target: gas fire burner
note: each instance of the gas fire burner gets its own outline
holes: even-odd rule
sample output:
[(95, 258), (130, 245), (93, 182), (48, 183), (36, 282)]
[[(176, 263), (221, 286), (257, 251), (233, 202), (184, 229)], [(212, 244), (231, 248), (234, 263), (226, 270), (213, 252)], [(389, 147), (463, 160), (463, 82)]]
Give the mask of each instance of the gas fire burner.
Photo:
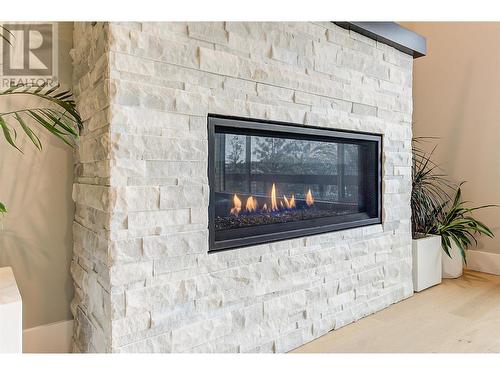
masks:
[(209, 224), (210, 250), (215, 251), (343, 229), (381, 223), (381, 135), (333, 130), (285, 123), (214, 116), (209, 116), (209, 177), (210, 189)]

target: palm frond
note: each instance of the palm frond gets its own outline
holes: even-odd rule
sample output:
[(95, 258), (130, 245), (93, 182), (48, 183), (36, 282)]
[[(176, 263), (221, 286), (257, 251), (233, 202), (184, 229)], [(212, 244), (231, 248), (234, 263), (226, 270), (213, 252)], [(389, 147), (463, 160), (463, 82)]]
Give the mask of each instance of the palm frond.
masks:
[[(22, 151), (17, 144), (17, 128), (26, 134), (28, 138), (38, 150), (42, 150), (42, 144), (39, 137), (26, 120), (30, 119), (70, 146), (72, 146), (72, 141), (78, 138), (83, 126), (81, 118), (72, 95), (69, 90), (61, 90), (59, 85), (48, 87), (46, 85), (34, 86), (18, 85), (20, 86), (12, 86), (0, 92), (0, 97), (13, 96), (33, 96), (39, 99), (43, 104), (37, 108), (26, 108), (14, 111), (0, 113), (0, 129), (6, 142), (22, 153)], [(3, 39), (10, 43), (3, 31), (9, 31), (0, 25), (0, 34)], [(0, 201), (0, 213), (6, 213), (7, 211), (5, 204)]]
[(10, 40), (11, 36), (12, 38), (14, 37), (13, 35), (5, 26), (1, 25), (0, 26), (0, 37), (6, 42), (10, 45), (12, 45), (11, 41)]
[(74, 139), (78, 138), (83, 125), (74, 100), (70, 90), (61, 90), (59, 85), (51, 87), (43, 86), (30, 86), (20, 85), (10, 87), (0, 92), (0, 98), (4, 96), (16, 96), (20, 95), (37, 97), (45, 104), (38, 108), (34, 108), (22, 109), (15, 111), (0, 113), (0, 126), (5, 139), (9, 144), (22, 152), (16, 143), (17, 137), (16, 127), (20, 128), (28, 137), (37, 149), (42, 150), (42, 145), (39, 138), (26, 120), (30, 119), (67, 144), (71, 146)]

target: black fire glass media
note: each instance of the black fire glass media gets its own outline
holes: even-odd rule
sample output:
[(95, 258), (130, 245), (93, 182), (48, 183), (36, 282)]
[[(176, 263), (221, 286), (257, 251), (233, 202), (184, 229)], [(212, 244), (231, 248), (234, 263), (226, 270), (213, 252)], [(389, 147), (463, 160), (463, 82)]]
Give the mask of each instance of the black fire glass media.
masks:
[(209, 222), (210, 251), (220, 250), (348, 228), (381, 223), (381, 135), (331, 130), (265, 121), (209, 116), (209, 179), (210, 189)]

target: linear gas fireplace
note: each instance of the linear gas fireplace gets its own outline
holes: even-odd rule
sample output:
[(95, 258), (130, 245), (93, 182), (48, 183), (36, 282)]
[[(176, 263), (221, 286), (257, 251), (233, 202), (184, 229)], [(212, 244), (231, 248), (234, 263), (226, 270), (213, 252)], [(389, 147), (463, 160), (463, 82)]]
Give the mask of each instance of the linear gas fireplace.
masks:
[(266, 121), (209, 116), (209, 180), (210, 188), (209, 221), (210, 250), (214, 251), (325, 232), (380, 223), (381, 219), (381, 150), (382, 140), (380, 135), (341, 131)]

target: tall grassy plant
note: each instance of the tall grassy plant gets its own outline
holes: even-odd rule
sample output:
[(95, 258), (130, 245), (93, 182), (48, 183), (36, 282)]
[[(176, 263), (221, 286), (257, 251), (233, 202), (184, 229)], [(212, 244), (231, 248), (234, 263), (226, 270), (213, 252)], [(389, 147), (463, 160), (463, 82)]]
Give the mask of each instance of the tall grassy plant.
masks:
[(436, 138), (426, 137), (417, 137), (412, 140), (412, 151), (413, 155), (412, 170), (412, 190), (411, 197), (412, 227), (412, 235), (414, 239), (422, 237), (429, 233), (436, 223), (436, 219), (435, 212), (441, 207), (443, 203), (451, 199), (449, 192), (454, 188), (454, 184), (441, 171), (440, 167), (431, 160), (436, 148), (436, 146), (429, 152), (424, 151), (422, 147), (423, 143)]
[(429, 233), (435, 234), (441, 236), (441, 241), (442, 247), (446, 254), (451, 258), (450, 250), (453, 242), (457, 246), (464, 262), (466, 265), (466, 251), (473, 243), (477, 244), (477, 236), (482, 234), (492, 238), (494, 235), (490, 228), (480, 221), (473, 217), (472, 212), (489, 207), (495, 207), (495, 205), (486, 205), (469, 208), (465, 206), (470, 202), (462, 201), (462, 194), (461, 190), (462, 182), (459, 186), (453, 199), (445, 202), (433, 213), (436, 217), (436, 221)]

